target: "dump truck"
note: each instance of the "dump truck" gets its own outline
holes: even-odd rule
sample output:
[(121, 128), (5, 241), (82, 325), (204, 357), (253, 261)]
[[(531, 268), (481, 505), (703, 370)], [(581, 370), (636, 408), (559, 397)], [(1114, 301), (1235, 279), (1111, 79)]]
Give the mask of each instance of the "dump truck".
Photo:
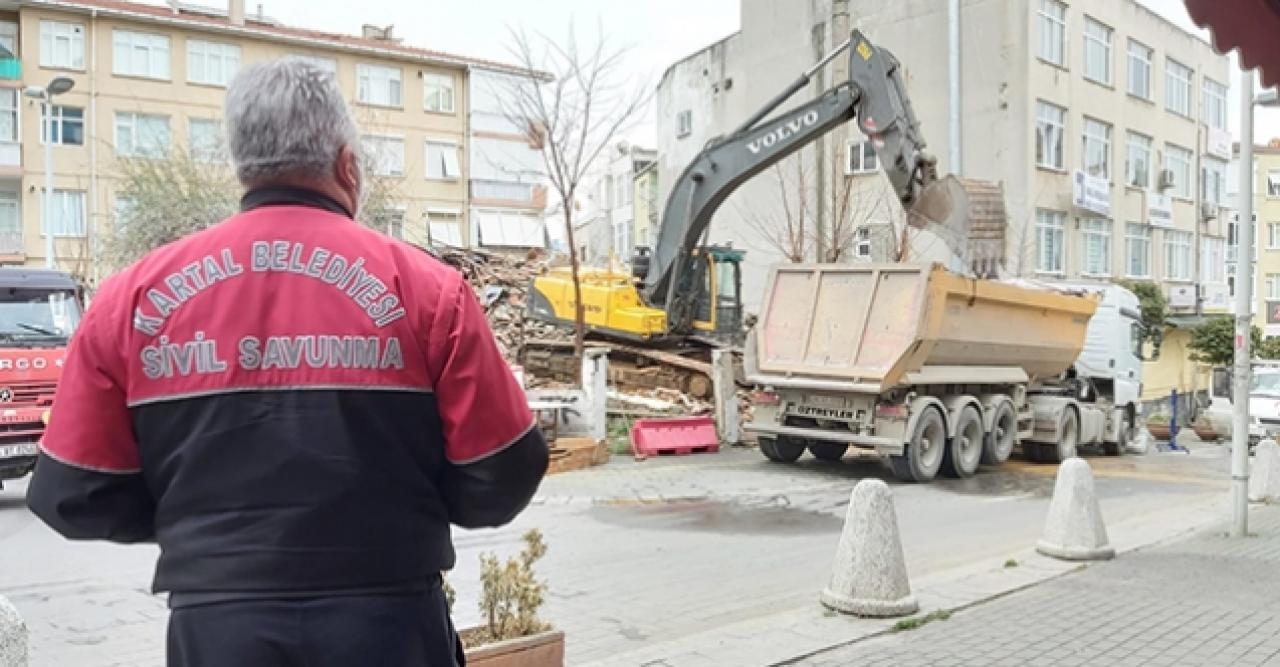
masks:
[(956, 477), (973, 476), (981, 463), (1001, 464), (1017, 446), (1032, 461), (1058, 462), (1075, 455), (1077, 446), (1100, 445), (1108, 455), (1121, 455), (1134, 435), (1140, 413), (1142, 324), (1137, 296), (1115, 285), (1045, 285), (963, 277), (934, 264), (864, 264), (846, 265), (783, 265), (772, 268), (759, 322), (749, 334), (744, 351), (744, 371), (755, 386), (753, 418), (744, 428), (758, 435), (760, 450), (770, 461), (793, 462), (807, 450), (818, 459), (841, 460), (850, 446), (872, 450), (886, 457), (896, 478), (925, 483), (940, 473)]

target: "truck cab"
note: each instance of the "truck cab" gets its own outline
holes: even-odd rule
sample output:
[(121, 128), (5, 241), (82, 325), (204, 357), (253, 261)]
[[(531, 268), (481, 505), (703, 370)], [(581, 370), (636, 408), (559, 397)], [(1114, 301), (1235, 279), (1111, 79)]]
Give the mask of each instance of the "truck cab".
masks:
[(0, 481), (23, 477), (34, 467), (40, 440), (52, 409), (55, 391), (62, 372), (68, 341), (81, 320), (83, 295), (82, 289), (70, 275), (54, 270), (2, 267), (0, 271)]

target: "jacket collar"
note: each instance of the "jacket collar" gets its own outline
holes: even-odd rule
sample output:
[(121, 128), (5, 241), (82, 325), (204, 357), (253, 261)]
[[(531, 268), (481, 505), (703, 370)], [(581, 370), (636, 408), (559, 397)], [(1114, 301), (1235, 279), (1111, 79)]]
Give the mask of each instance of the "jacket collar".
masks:
[(251, 190), (245, 193), (241, 200), (241, 211), (246, 212), (264, 206), (279, 206), (283, 205), (304, 206), (323, 209), (350, 218), (354, 218), (351, 211), (330, 197), (310, 189), (286, 186), (268, 186)]

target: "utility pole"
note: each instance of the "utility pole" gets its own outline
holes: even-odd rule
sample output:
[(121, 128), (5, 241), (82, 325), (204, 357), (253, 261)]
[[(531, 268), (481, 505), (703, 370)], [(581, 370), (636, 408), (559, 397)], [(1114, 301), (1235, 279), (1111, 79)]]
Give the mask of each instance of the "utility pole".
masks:
[(1245, 70), (1241, 88), (1241, 132), (1239, 170), (1238, 270), (1235, 299), (1235, 344), (1232, 401), (1233, 405), (1231, 486), (1232, 524), (1231, 536), (1244, 537), (1248, 534), (1249, 418), (1249, 393), (1251, 381), (1251, 339), (1254, 279), (1253, 254), (1254, 237), (1253, 210), (1253, 116), (1254, 110), (1253, 73)]

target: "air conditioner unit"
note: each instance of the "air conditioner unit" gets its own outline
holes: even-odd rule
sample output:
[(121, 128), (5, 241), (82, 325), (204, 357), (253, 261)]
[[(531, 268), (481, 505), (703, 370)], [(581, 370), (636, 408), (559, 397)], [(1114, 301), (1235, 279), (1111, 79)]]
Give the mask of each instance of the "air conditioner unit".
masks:
[(1174, 175), (1172, 171), (1168, 169), (1160, 169), (1158, 176), (1157, 189), (1162, 190), (1168, 189), (1174, 186)]
[(1201, 202), (1201, 216), (1202, 220), (1212, 220), (1217, 218), (1219, 214), (1219, 206), (1216, 202), (1208, 201)]

